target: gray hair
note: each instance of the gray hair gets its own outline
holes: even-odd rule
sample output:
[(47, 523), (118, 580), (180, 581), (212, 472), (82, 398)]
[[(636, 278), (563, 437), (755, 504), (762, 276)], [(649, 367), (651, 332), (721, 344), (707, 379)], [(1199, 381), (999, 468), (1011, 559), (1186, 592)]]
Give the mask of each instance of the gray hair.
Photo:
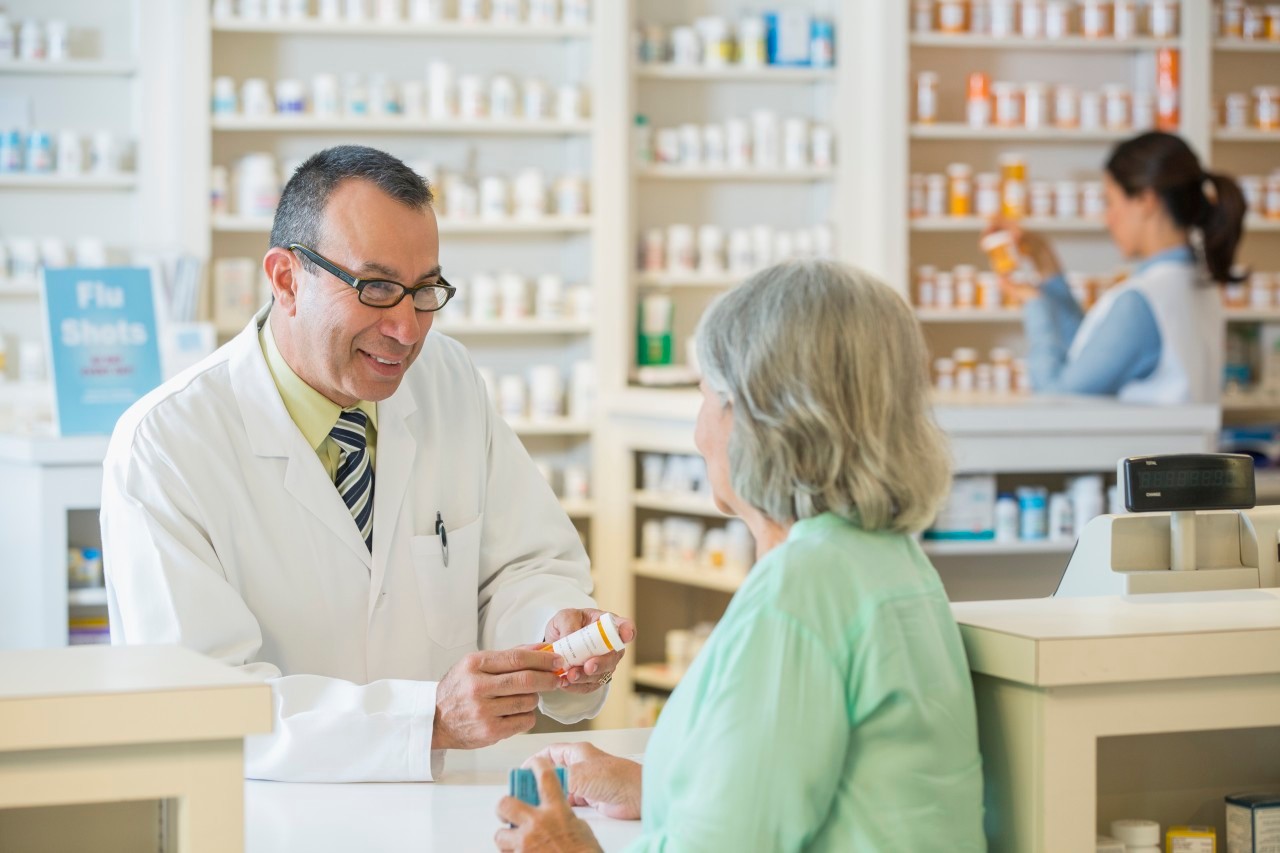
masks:
[[(401, 160), (385, 152), (365, 146), (343, 145), (325, 149), (311, 156), (298, 167), (284, 188), (274, 217), (269, 246), (286, 248), (295, 243), (316, 249), (322, 235), (325, 210), (330, 197), (339, 184), (348, 179), (359, 179), (369, 181), (394, 200), (412, 209), (424, 209), (430, 206), (433, 196), (428, 183)], [(304, 268), (314, 272), (313, 266), (307, 259), (301, 258)]]
[(798, 521), (829, 511), (846, 518), (857, 517), (863, 529), (914, 532), (928, 527), (949, 490), (950, 460), (945, 437), (933, 418), (928, 398), (927, 354), (920, 328), (907, 304), (896, 292), (866, 272), (825, 260), (790, 261), (761, 271), (715, 301), (701, 319), (697, 334), (697, 357), (705, 381), (733, 411), (733, 426), (728, 445), (731, 485), (738, 496), (776, 522)]

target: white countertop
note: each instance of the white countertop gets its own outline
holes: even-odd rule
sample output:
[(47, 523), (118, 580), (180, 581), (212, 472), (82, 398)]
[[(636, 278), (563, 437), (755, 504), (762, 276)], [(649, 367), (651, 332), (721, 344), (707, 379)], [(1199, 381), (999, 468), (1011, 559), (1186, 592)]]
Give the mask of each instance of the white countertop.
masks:
[(1280, 674), (1280, 590), (1265, 589), (1087, 598), (1064, 598), (954, 603), (951, 608), (960, 625), (972, 671), (1042, 687), (1240, 675)]
[[(626, 729), (575, 733), (520, 736), (479, 751), (450, 751), (442, 779), (436, 783), (323, 785), (251, 781), (246, 783), (246, 853), (399, 853), (467, 853), (494, 850), (493, 835), (501, 827), (495, 812), (499, 799), (507, 793), (507, 772), (551, 742), (588, 740), (610, 753), (626, 756), (642, 753), (652, 730)], [(613, 821), (588, 808), (579, 808), (576, 813), (588, 821), (605, 851), (619, 851), (640, 835), (640, 821)]]
[(75, 647), (0, 652), (0, 752), (125, 744), (224, 739), (271, 731), (270, 686), (190, 650), (175, 646), (81, 646)]

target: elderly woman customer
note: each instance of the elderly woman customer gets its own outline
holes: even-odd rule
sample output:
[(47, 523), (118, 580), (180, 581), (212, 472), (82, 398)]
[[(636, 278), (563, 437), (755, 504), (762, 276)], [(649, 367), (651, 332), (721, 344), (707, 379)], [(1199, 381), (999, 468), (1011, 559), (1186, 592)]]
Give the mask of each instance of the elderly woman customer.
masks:
[(768, 268), (717, 300), (703, 318), (697, 337), (703, 399), (695, 434), (719, 508), (742, 518), (754, 534), (758, 559), (702, 651), (669, 700), (649, 742), (643, 766), (581, 744), (554, 746), (534, 760), (544, 794), (539, 808), (504, 798), (498, 815), (515, 826), (497, 832), (499, 849), (524, 851), (598, 851), (588, 825), (573, 815), (550, 772), (552, 763), (569, 765), (569, 803), (591, 805), (612, 816), (643, 819), (643, 833), (632, 850), (699, 851), (845, 850), (872, 853), (983, 851), (982, 781), (974, 703), (964, 651), (941, 581), (911, 534), (929, 525), (949, 486), (946, 444), (928, 409), (926, 351), (912, 311), (894, 291), (865, 273), (826, 261), (799, 261)]

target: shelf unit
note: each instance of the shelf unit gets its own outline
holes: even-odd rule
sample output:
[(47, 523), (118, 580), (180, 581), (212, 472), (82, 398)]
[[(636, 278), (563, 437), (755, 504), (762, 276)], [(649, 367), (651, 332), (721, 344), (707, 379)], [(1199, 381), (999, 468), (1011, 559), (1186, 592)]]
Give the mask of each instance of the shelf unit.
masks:
[(635, 67), (635, 77), (642, 80), (693, 82), (796, 83), (830, 82), (835, 79), (835, 72), (830, 69), (768, 66), (754, 67), (733, 66), (715, 67), (643, 64), (638, 62)]
[[(1219, 38), (1210, 42), (1209, 76), (1212, 89), (1209, 93), (1217, 104), (1230, 92), (1251, 92), (1254, 86), (1270, 84), (1280, 76), (1280, 43)], [(1214, 170), (1236, 175), (1266, 175), (1280, 168), (1280, 132), (1252, 128), (1233, 130), (1218, 126), (1218, 116), (1209, 116), (1213, 126), (1203, 154)], [(1280, 220), (1249, 216), (1239, 262), (1252, 270), (1280, 271)], [(1280, 397), (1260, 390), (1223, 398), (1223, 417), (1227, 423), (1252, 423), (1280, 419)], [(1272, 308), (1227, 309), (1224, 314), (1230, 325), (1280, 323), (1280, 307)], [(1250, 334), (1249, 330), (1234, 329), (1229, 325), (1227, 334)]]
[(1022, 310), (1014, 308), (983, 309), (979, 308), (929, 309), (919, 308), (916, 313), (920, 323), (955, 323), (959, 324), (970, 323), (1006, 323), (1021, 324)]
[(1081, 36), (1071, 36), (1059, 39), (1039, 38), (1027, 38), (1019, 36), (999, 37), (977, 35), (912, 32), (909, 37), (910, 46), (916, 48), (975, 50), (995, 50), (1032, 52), (1099, 53), (1131, 53), (1139, 51), (1154, 51), (1164, 47), (1181, 47), (1179, 40), (1144, 37), (1127, 39), (1101, 38), (1088, 38)]
[(78, 190), (134, 190), (137, 185), (137, 177), (127, 174), (96, 175), (29, 174), (0, 174), (0, 189)]
[(215, 116), (212, 121), (212, 129), (217, 132), (322, 134), (333, 133), (397, 133), (482, 136), (569, 136), (590, 134), (592, 127), (590, 121), (562, 121), (546, 119), (538, 120), (454, 119), (444, 120), (405, 116), (371, 117), (321, 117), (310, 115), (284, 115), (260, 117), (237, 116)]
[(80, 59), (70, 59), (62, 61), (27, 61), (11, 60), (0, 60), (0, 75), (9, 76), (84, 76), (129, 77), (137, 73), (137, 65), (132, 62)]
[(830, 180), (834, 175), (834, 170), (826, 168), (774, 169), (769, 170), (752, 168), (742, 169), (718, 168), (709, 167), (699, 168), (679, 166), (650, 166), (636, 170), (636, 177), (641, 180), (766, 182), (802, 182)]
[[(569, 286), (585, 284), (598, 293), (606, 283), (598, 273), (602, 202), (591, 167), (608, 141), (602, 131), (608, 98), (594, 70), (601, 60), (602, 17), (596, 9), (591, 26), (502, 25), (444, 20), (427, 24), (408, 21), (210, 20), (206, 9), (203, 25), (210, 45), (202, 91), (209, 91), (213, 77), (309, 80), (315, 73), (381, 73), (394, 82), (424, 78), (426, 55), (450, 63), (457, 73), (542, 78), (553, 89), (563, 83), (583, 85), (592, 115), (579, 120), (436, 119), (414, 114), (361, 118), (276, 115), (256, 117), (203, 115), (205, 170), (213, 164), (231, 167), (244, 154), (266, 150), (281, 163), (338, 143), (363, 143), (386, 150), (409, 162), (431, 161), (438, 172), (500, 173), (509, 178), (526, 165), (542, 168), (551, 181), (568, 172), (585, 171), (589, 180), (588, 215), (537, 219), (461, 219), (438, 216), (442, 263), (464, 295), (474, 272), (516, 270), (529, 279), (532, 306), (532, 278), (544, 272), (558, 272)], [(453, 304), (435, 318), (437, 331), (463, 340), (478, 365), (497, 374), (526, 372), (530, 364), (555, 364), (567, 375), (572, 362), (592, 360), (598, 348), (595, 323), (585, 318), (475, 322)], [(554, 469), (575, 464), (590, 468), (590, 498), (561, 501), (594, 556), (598, 480), (592, 458), (595, 417), (510, 420), (509, 424), (535, 459)], [(212, 214), (202, 210), (211, 257), (260, 256), (271, 219)], [(317, 62), (315, 47), (339, 38), (344, 49)]]
[(1126, 130), (1121, 131), (1105, 129), (1087, 130), (1050, 127), (1032, 129), (1018, 128), (974, 127), (956, 122), (911, 124), (910, 137), (917, 140), (1025, 142), (1069, 143), (1074, 142), (1118, 142), (1132, 135), (1132, 131)]
[(633, 493), (633, 503), (636, 508), (671, 514), (676, 514), (717, 518), (726, 518), (725, 514), (718, 509), (709, 495), (695, 494), (677, 494), (640, 490)]
[(484, 22), (474, 23), (448, 19), (427, 23), (404, 21), (389, 22), (373, 21), (352, 22), (347, 20), (331, 21), (310, 18), (302, 20), (217, 20), (212, 23), (213, 33), (227, 33), (310, 36), (382, 37), (442, 40), (456, 38), (480, 40), (544, 41), (548, 40), (591, 39), (593, 28), (562, 25), (497, 24)]
[(706, 568), (691, 564), (672, 564), (637, 561), (631, 566), (635, 577), (664, 581), (675, 584), (720, 592), (732, 593), (736, 591), (744, 579), (725, 572)]

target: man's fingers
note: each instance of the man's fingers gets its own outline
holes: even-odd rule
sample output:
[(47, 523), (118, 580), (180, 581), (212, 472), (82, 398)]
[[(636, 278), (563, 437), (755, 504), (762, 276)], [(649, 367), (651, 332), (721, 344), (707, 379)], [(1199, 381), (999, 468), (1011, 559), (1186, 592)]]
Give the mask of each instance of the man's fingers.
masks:
[(550, 651), (538, 651), (525, 648), (514, 648), (500, 651), (481, 653), (479, 668), (481, 672), (496, 675), (526, 671), (553, 672), (563, 668), (564, 660)]
[(546, 692), (553, 691), (559, 686), (560, 678), (552, 672), (534, 671), (519, 671), (494, 676), (488, 680), (484, 687), (484, 696), (497, 697)]
[(521, 694), (517, 695), (495, 698), (488, 707), (496, 716), (503, 717), (529, 713), (537, 710), (540, 698), (535, 694)]

